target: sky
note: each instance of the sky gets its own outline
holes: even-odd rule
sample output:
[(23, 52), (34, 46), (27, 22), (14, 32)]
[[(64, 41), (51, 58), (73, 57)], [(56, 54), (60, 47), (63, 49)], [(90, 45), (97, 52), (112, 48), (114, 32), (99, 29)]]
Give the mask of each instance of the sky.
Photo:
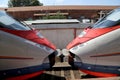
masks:
[[(120, 0), (38, 0), (42, 3), (44, 3), (42, 4), (46, 6), (49, 5), (111, 5), (116, 6), (114, 5), (119, 6), (120, 6)], [(1, 0), (0, 3), (0, 7), (7, 7), (8, 1), (9, 0)]]

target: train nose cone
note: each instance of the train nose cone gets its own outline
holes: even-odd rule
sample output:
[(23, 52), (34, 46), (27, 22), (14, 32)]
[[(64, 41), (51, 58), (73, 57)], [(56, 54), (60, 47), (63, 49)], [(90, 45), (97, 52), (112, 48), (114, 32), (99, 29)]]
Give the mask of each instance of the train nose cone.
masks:
[(74, 66), (74, 61), (75, 55), (73, 53), (69, 52), (70, 54), (69, 55), (68, 62), (73, 68)]
[(82, 67), (82, 62), (81, 58), (77, 55), (69, 51), (69, 55), (68, 62), (72, 67)]
[(55, 58), (58, 53), (59, 52), (55, 51), (51, 53), (47, 56), (45, 57), (47, 58), (44, 58), (43, 63), (44, 67), (43, 65), (43, 69), (48, 69), (52, 68), (55, 63)]

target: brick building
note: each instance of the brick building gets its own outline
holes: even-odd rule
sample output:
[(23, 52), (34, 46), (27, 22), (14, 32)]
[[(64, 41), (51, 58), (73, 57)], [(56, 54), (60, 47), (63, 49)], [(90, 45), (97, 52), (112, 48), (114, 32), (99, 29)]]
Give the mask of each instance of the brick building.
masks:
[(99, 18), (105, 14), (113, 9), (120, 7), (120, 6), (77, 6), (71, 5), (73, 6), (40, 6), (20, 7), (6, 8), (8, 13), (9, 13), (16, 18), (22, 19), (22, 20), (37, 19), (42, 19), (43, 16), (50, 15), (55, 15), (59, 10), (60, 14), (61, 14), (65, 16), (69, 19), (69, 18), (74, 19), (79, 19), (77, 20), (86, 19), (93, 19), (95, 20)]

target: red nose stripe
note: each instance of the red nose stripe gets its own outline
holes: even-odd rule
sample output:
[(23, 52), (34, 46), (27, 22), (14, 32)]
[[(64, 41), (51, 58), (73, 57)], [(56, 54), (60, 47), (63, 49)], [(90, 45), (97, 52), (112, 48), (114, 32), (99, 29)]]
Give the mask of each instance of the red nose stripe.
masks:
[(68, 44), (66, 48), (69, 49), (73, 47), (86, 42), (90, 40), (98, 37), (105, 34), (117, 29), (120, 28), (120, 26), (114, 26), (110, 28), (109, 27), (107, 28), (98, 28), (96, 29), (92, 28), (94, 29), (89, 29), (89, 28), (84, 30), (85, 33), (86, 31), (86, 34), (82, 37), (76, 37), (72, 42)]
[(116, 56), (120, 55), (120, 51), (119, 53), (115, 53), (103, 54), (90, 56), (91, 57), (105, 57), (112, 56)]
[(79, 70), (90, 75), (96, 76), (99, 77), (115, 77), (119, 75), (116, 74), (104, 73), (91, 71), (87, 70)]

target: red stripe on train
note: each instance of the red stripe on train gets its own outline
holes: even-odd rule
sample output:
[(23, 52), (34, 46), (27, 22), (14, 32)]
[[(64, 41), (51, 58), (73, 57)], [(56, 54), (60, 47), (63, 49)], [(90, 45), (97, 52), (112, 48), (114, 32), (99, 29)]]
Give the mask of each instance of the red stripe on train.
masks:
[(43, 73), (45, 71), (41, 71), (33, 73), (20, 76), (13, 77), (5, 79), (6, 80), (26, 80), (30, 78), (32, 78), (39, 75)]
[(115, 77), (119, 75), (115, 74), (109, 73), (95, 72), (93, 71), (80, 69), (80, 71), (84, 72), (84, 73), (98, 77)]

